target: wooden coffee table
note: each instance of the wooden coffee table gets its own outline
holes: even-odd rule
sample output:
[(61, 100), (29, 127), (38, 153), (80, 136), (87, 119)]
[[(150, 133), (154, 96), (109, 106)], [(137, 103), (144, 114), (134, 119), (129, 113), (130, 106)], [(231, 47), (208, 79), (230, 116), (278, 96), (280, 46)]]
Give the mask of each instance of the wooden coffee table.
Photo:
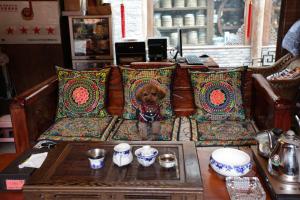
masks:
[[(26, 199), (88, 199), (92, 198), (103, 199), (175, 199), (188, 199), (190, 200), (203, 199), (203, 187), (198, 158), (194, 142), (130, 142), (133, 155), (135, 150), (143, 145), (149, 144), (158, 150), (160, 154), (170, 152), (177, 154), (178, 165), (176, 168), (168, 169), (164, 169), (159, 164), (157, 159), (152, 166), (146, 168), (139, 165), (135, 156), (131, 164), (120, 168), (112, 163), (113, 147), (118, 143), (88, 143), (84, 142), (78, 143), (71, 143), (63, 142), (58, 145), (51, 151), (42, 167), (36, 171), (34, 173), (27, 182), (23, 191)], [(107, 152), (104, 168), (96, 170), (90, 169), (88, 159), (86, 155), (86, 151), (92, 148), (104, 148)]]

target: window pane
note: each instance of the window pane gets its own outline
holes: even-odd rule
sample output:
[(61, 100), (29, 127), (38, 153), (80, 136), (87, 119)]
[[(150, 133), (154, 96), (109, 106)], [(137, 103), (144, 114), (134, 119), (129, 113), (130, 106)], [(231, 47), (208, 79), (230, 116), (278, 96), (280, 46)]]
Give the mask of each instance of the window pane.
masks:
[(213, 45), (244, 45), (244, 6), (244, 0), (214, 0), (214, 28)]
[(183, 45), (193, 46), (202, 45), (210, 43), (210, 41), (207, 37), (207, 33), (212, 30), (212, 25), (209, 30), (208, 26), (212, 24), (212, 17), (211, 13), (208, 20), (208, 7), (212, 11), (211, 3), (208, 5), (206, 0), (155, 0), (154, 3), (154, 36), (167, 37), (169, 42), (169, 46), (175, 46), (177, 43), (177, 33), (179, 28), (182, 29), (182, 41)]

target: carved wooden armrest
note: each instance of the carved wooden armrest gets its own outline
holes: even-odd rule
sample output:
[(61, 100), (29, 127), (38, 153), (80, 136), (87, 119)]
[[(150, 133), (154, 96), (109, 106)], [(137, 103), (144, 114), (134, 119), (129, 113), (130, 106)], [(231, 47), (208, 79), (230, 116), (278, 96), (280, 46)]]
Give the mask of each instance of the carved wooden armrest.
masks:
[(291, 126), (291, 113), (292, 105), (290, 101), (279, 96), (275, 92), (272, 88), (268, 81), (260, 74), (253, 74), (253, 90), (252, 95), (253, 93), (252, 102), (253, 100), (252, 116), (260, 129), (264, 129), (276, 127), (284, 130), (288, 130)]
[(294, 56), (291, 54), (289, 53), (287, 54), (278, 60), (272, 65), (270, 66), (252, 67), (249, 68), (254, 74), (259, 73), (257, 74), (261, 74), (265, 77), (266, 77), (277, 72), (281, 71), (287, 67), (294, 59)]
[(13, 99), (10, 108), (12, 119), (13, 128), (17, 152), (21, 152), (29, 148), (34, 144), (41, 133), (43, 132), (53, 124), (56, 112), (57, 102), (58, 98), (57, 97), (58, 92), (57, 90), (58, 86), (58, 82), (56, 76), (54, 76), (22, 93)]

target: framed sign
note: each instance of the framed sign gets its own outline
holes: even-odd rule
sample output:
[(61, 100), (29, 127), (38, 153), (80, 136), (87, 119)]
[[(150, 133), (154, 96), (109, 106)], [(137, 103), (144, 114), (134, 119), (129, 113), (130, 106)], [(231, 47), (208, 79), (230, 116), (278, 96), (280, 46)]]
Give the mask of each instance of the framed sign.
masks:
[(30, 0), (26, 1), (0, 1), (0, 17), (1, 21), (0, 26), (0, 44), (40, 44), (51, 43), (56, 44), (61, 43), (60, 28), (59, 20), (60, 16), (59, 6), (58, 1), (33, 1)]

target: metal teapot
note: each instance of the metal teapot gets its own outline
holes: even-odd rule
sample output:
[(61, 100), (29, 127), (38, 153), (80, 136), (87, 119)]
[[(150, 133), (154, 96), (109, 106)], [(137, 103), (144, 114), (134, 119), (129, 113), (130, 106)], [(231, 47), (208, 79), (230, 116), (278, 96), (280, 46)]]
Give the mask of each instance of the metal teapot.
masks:
[(274, 148), (273, 148), (268, 160), (268, 169), (269, 173), (275, 176), (281, 180), (283, 181), (290, 182), (300, 182), (299, 168), (300, 164), (299, 162), (300, 160), (300, 139), (299, 137), (295, 135), (294, 131), (289, 130), (286, 133), (281, 135), (277, 141), (277, 142)]

